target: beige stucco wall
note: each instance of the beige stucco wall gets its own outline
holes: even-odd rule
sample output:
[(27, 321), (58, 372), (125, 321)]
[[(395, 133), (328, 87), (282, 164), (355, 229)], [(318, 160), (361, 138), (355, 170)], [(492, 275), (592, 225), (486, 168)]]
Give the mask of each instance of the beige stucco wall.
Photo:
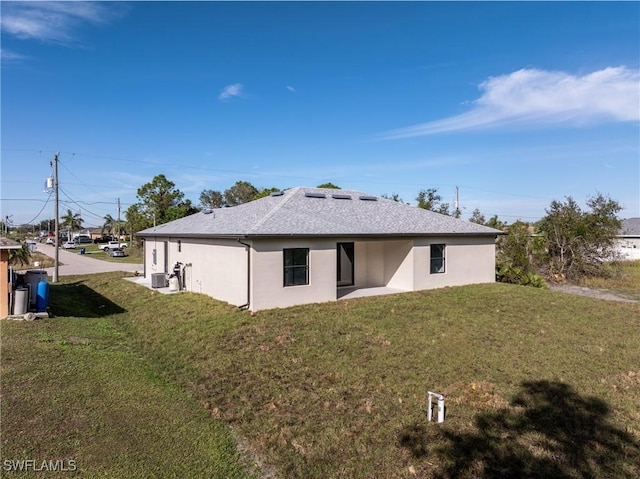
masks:
[[(336, 245), (340, 242), (354, 242), (354, 287), (359, 288), (382, 286), (400, 290), (411, 291), (468, 284), (493, 282), (495, 278), (495, 240), (491, 237), (459, 237), (455, 238), (426, 238), (394, 240), (357, 240), (346, 238), (285, 240), (253, 240), (251, 310), (256, 310), (335, 300), (337, 296), (336, 273)], [(309, 248), (309, 285), (283, 287), (283, 259), (282, 252), (283, 248)], [(446, 243), (446, 271), (441, 274), (430, 274), (430, 247), (432, 243)]]
[[(414, 290), (419, 290), (460, 285), (495, 282), (495, 240), (491, 237), (463, 237), (451, 238), (451, 237), (420, 239), (415, 241), (414, 252)], [(445, 273), (430, 274), (430, 244), (445, 244)]]
[[(255, 311), (262, 309), (266, 309), (319, 302), (333, 301), (337, 299), (336, 272), (336, 241), (307, 239), (299, 240), (259, 240), (253, 241), (254, 250), (251, 258), (252, 268), (251, 309)], [(309, 248), (309, 285), (283, 286), (283, 252), (284, 248)]]
[(384, 246), (382, 242), (368, 241), (355, 242), (354, 249), (354, 262), (355, 266), (354, 279), (354, 287), (375, 287), (384, 286)]
[(167, 272), (165, 269), (164, 242), (169, 241), (164, 238), (147, 238), (144, 243), (145, 265), (145, 277), (149, 279), (151, 278), (151, 274)]
[(391, 241), (383, 243), (384, 265), (384, 285), (391, 288), (410, 291), (413, 290), (413, 273), (415, 266), (414, 255), (412, 250), (413, 244), (413, 240), (405, 240), (401, 241)]
[[(174, 263), (180, 262), (184, 265), (191, 265), (185, 267), (185, 282), (186, 290), (206, 294), (223, 301), (236, 305), (241, 305), (247, 303), (247, 248), (234, 240), (194, 239), (160, 238), (150, 238), (145, 240), (146, 277), (150, 280), (151, 274), (164, 272), (164, 250), (163, 241), (167, 242), (168, 262), (168, 273), (172, 272)], [(155, 247), (157, 252), (156, 265), (152, 260), (152, 251)]]
[[(253, 311), (311, 303), (333, 301), (337, 298), (337, 270), (336, 247), (338, 242), (354, 242), (355, 267), (354, 276), (354, 288), (385, 286), (401, 290), (410, 291), (477, 283), (493, 282), (495, 278), (495, 242), (493, 237), (435, 237), (431, 238), (410, 238), (398, 240), (333, 238), (329, 239), (271, 239), (245, 240), (250, 246), (250, 275), (249, 308)], [(180, 249), (176, 238), (161, 239), (148, 238), (145, 243), (146, 276), (164, 271), (163, 241), (167, 241), (167, 264), (170, 272), (176, 261), (190, 265), (186, 270), (186, 290), (203, 293), (238, 306), (247, 303), (247, 249), (235, 240), (181, 239)], [(309, 248), (309, 284), (284, 287), (283, 282), (283, 252), (284, 248)], [(446, 272), (441, 274), (430, 274), (430, 244), (446, 244)], [(156, 248), (156, 261), (153, 265), (152, 250)]]

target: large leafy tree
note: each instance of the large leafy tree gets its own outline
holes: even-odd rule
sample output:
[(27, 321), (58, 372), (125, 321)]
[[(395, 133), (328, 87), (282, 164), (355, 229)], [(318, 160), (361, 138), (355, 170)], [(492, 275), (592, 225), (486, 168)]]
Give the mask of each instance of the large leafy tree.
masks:
[(258, 189), (250, 183), (245, 181), (237, 181), (233, 186), (224, 191), (224, 196), (225, 202), (227, 206), (234, 206), (252, 201), (260, 193)]
[(544, 238), (533, 234), (533, 227), (519, 220), (505, 229), (507, 234), (498, 238), (496, 256), (496, 268), (498, 280), (505, 282), (528, 285), (543, 286), (545, 282), (536, 274), (538, 266), (544, 253)]
[(201, 192), (199, 199), (200, 205), (203, 209), (214, 209), (223, 207), (225, 204), (224, 195), (219, 191), (210, 189), (206, 189)]
[(258, 189), (248, 182), (238, 181), (231, 187), (226, 190), (223, 194), (220, 191), (208, 189), (202, 191), (200, 195), (200, 204), (202, 208), (209, 208), (214, 209), (229, 206), (234, 206), (268, 196), (272, 193), (280, 191), (277, 187)]
[(622, 222), (617, 218), (617, 213), (622, 209), (619, 203), (599, 193), (595, 197), (589, 198), (587, 202), (590, 211), (583, 211), (572, 197), (566, 197), (564, 202), (554, 200), (546, 211), (546, 215), (539, 223), (539, 229), (546, 237), (547, 241), (548, 261), (552, 274), (563, 276), (574, 279), (587, 275), (604, 275), (608, 270), (606, 263), (616, 258), (616, 253), (614, 248), (615, 238)]
[(506, 228), (507, 224), (499, 219), (497, 215), (493, 215), (489, 220), (484, 223), (487, 226), (495, 229), (502, 230)]
[(437, 188), (430, 188), (426, 190), (420, 190), (416, 198), (417, 204), (418, 207), (442, 214), (459, 218), (461, 214), (460, 210), (458, 209), (451, 211), (449, 203), (443, 203), (441, 195), (438, 192)]
[(482, 225), (486, 224), (485, 223), (485, 217), (478, 208), (475, 208), (472, 213), (471, 217), (469, 219), (470, 222)]
[(326, 182), (328, 183), (324, 183), (317, 186), (317, 188), (334, 189), (341, 189), (340, 187), (330, 182)]
[(280, 191), (280, 189), (276, 187), (271, 187), (273, 188), (263, 188), (260, 190), (258, 192), (254, 197), (254, 200), (262, 198), (268, 196), (272, 193), (276, 193), (276, 192)]
[(192, 205), (190, 200), (184, 200), (184, 195), (180, 190), (176, 188), (174, 183), (169, 180), (162, 174), (154, 177), (151, 182), (145, 184), (137, 190), (137, 194), (138, 202), (130, 207), (127, 211), (127, 221), (132, 225), (133, 231), (137, 231), (156, 224), (162, 224), (194, 213), (199, 210)]
[(380, 197), (387, 199), (392, 200), (396, 202), (404, 203), (403, 199), (400, 197), (398, 193), (392, 193), (391, 195), (384, 193), (380, 195), (382, 196)]
[(153, 218), (149, 218), (141, 213), (139, 207), (140, 205), (136, 203), (132, 205), (127, 209), (125, 213), (126, 222), (131, 233), (135, 232), (140, 231), (149, 227), (153, 225)]

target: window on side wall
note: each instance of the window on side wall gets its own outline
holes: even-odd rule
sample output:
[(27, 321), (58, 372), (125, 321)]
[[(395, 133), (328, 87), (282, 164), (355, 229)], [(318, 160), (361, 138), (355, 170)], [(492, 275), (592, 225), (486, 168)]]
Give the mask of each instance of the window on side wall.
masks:
[(432, 274), (445, 273), (445, 244), (430, 244), (430, 273)]
[(290, 248), (288, 249), (283, 249), (284, 277), (283, 286), (309, 285), (309, 265), (308, 261), (309, 253), (309, 248)]

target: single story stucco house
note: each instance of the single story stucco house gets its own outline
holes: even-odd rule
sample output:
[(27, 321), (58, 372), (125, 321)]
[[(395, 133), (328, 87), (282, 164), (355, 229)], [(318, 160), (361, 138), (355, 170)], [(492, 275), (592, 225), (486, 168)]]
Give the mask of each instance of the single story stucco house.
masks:
[(640, 260), (640, 218), (636, 217), (622, 220), (622, 224), (617, 236), (617, 250), (624, 259), (631, 260)]
[(144, 241), (144, 268), (146, 281), (154, 275), (173, 272), (176, 262), (181, 263), (181, 289), (206, 294), (223, 301), (254, 311), (309, 303), (333, 301), (364, 290), (374, 294), (422, 290), (448, 286), (493, 282), (495, 278), (495, 238), (501, 231), (357, 191), (296, 187), (238, 206), (204, 211), (139, 232)]

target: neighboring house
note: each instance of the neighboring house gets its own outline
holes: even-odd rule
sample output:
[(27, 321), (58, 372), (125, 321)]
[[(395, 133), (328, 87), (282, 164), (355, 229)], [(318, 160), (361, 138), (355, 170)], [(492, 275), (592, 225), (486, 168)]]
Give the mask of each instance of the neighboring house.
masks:
[(9, 276), (9, 250), (15, 249), (19, 249), (23, 246), (15, 241), (4, 237), (0, 237), (0, 319), (6, 318), (9, 314), (9, 301), (11, 293), (11, 282)]
[(104, 232), (102, 228), (90, 228), (86, 231), (91, 239), (92, 240), (101, 238), (107, 232)]
[(489, 283), (495, 281), (495, 238), (501, 231), (356, 191), (310, 188), (293, 188), (242, 205), (200, 212), (138, 233), (144, 240), (145, 278), (151, 281), (154, 274), (171, 273), (176, 262), (182, 263), (183, 289), (204, 294), (253, 311), (309, 303), (332, 301), (358, 291), (367, 290), (371, 294), (419, 290), (476, 283)]
[(630, 218), (622, 221), (621, 228), (617, 236), (618, 242), (618, 251), (625, 259), (634, 260), (640, 260), (640, 218)]

